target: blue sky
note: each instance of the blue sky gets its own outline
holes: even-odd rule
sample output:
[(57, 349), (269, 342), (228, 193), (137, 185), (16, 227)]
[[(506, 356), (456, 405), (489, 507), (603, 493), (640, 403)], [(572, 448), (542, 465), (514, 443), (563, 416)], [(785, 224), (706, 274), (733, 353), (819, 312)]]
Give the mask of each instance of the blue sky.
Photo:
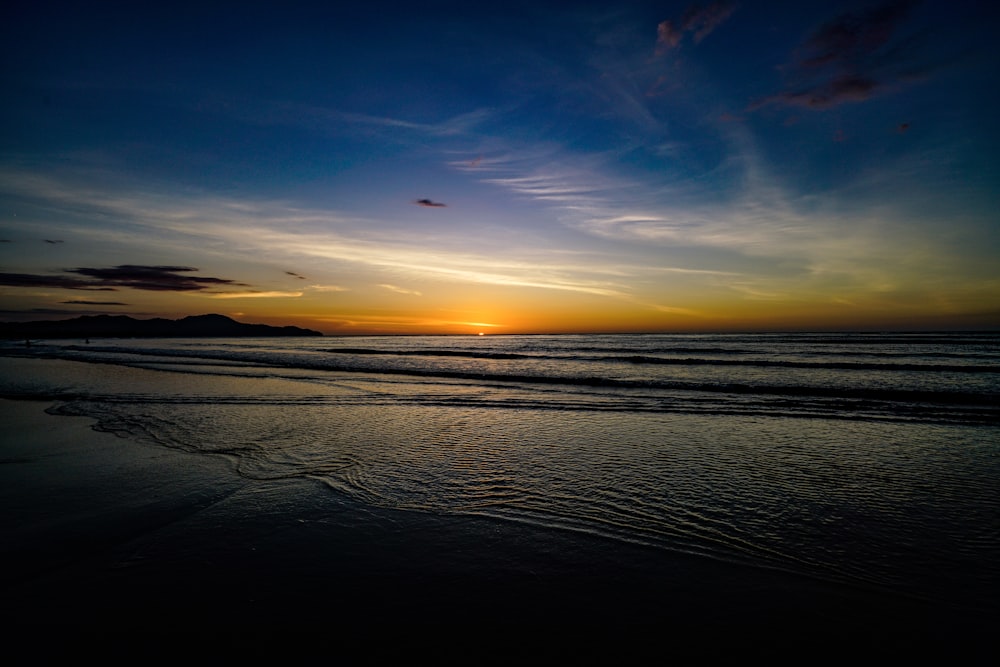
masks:
[(1000, 327), (998, 184), (997, 10), (981, 2), (722, 2), (510, 3), (489, 7), (466, 3), (180, 3), (143, 5), (18, 3), (2, 11), (4, 103), (0, 146), (0, 319), (47, 319), (99, 312), (168, 317), (217, 311), (245, 320), (300, 324), (332, 333)]

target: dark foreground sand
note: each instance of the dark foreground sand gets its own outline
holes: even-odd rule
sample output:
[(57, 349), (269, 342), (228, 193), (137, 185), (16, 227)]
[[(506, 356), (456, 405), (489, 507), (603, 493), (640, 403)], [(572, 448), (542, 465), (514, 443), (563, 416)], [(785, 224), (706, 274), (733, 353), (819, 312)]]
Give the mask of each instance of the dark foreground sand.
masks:
[(962, 664), (986, 664), (995, 654), (995, 618), (818, 582), (576, 535), (477, 518), (443, 517), (357, 506), (310, 479), (246, 480), (236, 474), (230, 461), (145, 445), (93, 430), (91, 419), (47, 415), (43, 403), (0, 400), (0, 479), (3, 624), (9, 647), (31, 641), (32, 652), (126, 652), (135, 659), (189, 643), (251, 654), (264, 649), (324, 657), (427, 656), (476, 664), (495, 662), (513, 654), (569, 659), (605, 657), (620, 662), (645, 662), (651, 650), (656, 660), (762, 655), (777, 662), (812, 662), (832, 653), (855, 658), (921, 656), (932, 650)]

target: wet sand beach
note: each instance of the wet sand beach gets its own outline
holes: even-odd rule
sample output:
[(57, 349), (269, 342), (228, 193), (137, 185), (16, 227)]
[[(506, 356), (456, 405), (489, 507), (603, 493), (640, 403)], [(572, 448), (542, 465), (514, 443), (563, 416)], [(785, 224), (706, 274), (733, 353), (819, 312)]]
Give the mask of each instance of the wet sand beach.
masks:
[[(608, 649), (621, 658), (650, 645), (679, 655), (758, 654), (791, 659), (800, 649), (823, 647), (860, 656), (917, 654), (930, 648), (972, 658), (990, 646), (991, 619), (792, 576), (510, 522), (365, 507), (307, 479), (248, 480), (236, 474), (230, 460), (154, 446), (92, 430), (93, 419), (48, 415), (43, 402), (2, 400), (0, 499), (2, 505), (4, 626), (13, 632), (49, 631), (55, 651), (61, 641), (161, 642), (165, 637), (206, 638), (246, 650), (253, 642), (321, 631), (324, 643), (370, 631), (427, 629), (430, 634), (462, 628), (461, 636), (444, 643), (455, 648), (471, 637), (510, 636), (511, 630), (548, 639), (551, 650), (581, 654)], [(554, 639), (572, 636), (585, 643), (572, 645)], [(372, 651), (399, 649), (388, 644)]]

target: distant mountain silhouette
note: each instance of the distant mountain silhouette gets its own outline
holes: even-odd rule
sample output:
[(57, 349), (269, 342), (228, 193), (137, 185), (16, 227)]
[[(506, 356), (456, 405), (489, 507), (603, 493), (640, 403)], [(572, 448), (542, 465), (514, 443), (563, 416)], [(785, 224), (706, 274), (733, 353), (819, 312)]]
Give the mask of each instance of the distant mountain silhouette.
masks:
[(322, 332), (291, 326), (278, 327), (261, 324), (245, 324), (219, 314), (207, 314), (175, 320), (159, 318), (141, 320), (126, 316), (99, 315), (95, 316), (83, 316), (69, 320), (0, 323), (0, 337), (11, 339), (117, 338), (233, 337), (322, 336)]

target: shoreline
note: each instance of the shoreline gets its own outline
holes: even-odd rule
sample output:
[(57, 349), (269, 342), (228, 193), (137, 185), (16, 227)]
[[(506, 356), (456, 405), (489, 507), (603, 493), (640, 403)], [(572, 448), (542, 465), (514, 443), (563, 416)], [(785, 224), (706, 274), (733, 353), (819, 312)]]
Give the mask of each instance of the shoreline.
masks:
[(991, 619), (832, 584), (626, 544), (609, 545), (599, 538), (478, 517), (443, 516), (362, 506), (309, 479), (258, 481), (240, 478), (224, 459), (168, 449), (93, 430), (93, 419), (47, 414), (48, 401), (0, 400), (0, 500), (5, 505), (2, 588), (7, 601), (3, 621), (8, 628), (59, 627), (88, 633), (97, 629), (138, 637), (176, 632), (235, 632), (244, 636), (309, 628), (420, 627), (507, 627), (530, 631), (563, 627), (626, 631), (638, 641), (657, 641), (701, 652), (739, 650), (781, 654), (792, 645), (833, 643), (852, 651), (886, 650), (889, 654), (938, 647), (962, 650), (990, 640)]

